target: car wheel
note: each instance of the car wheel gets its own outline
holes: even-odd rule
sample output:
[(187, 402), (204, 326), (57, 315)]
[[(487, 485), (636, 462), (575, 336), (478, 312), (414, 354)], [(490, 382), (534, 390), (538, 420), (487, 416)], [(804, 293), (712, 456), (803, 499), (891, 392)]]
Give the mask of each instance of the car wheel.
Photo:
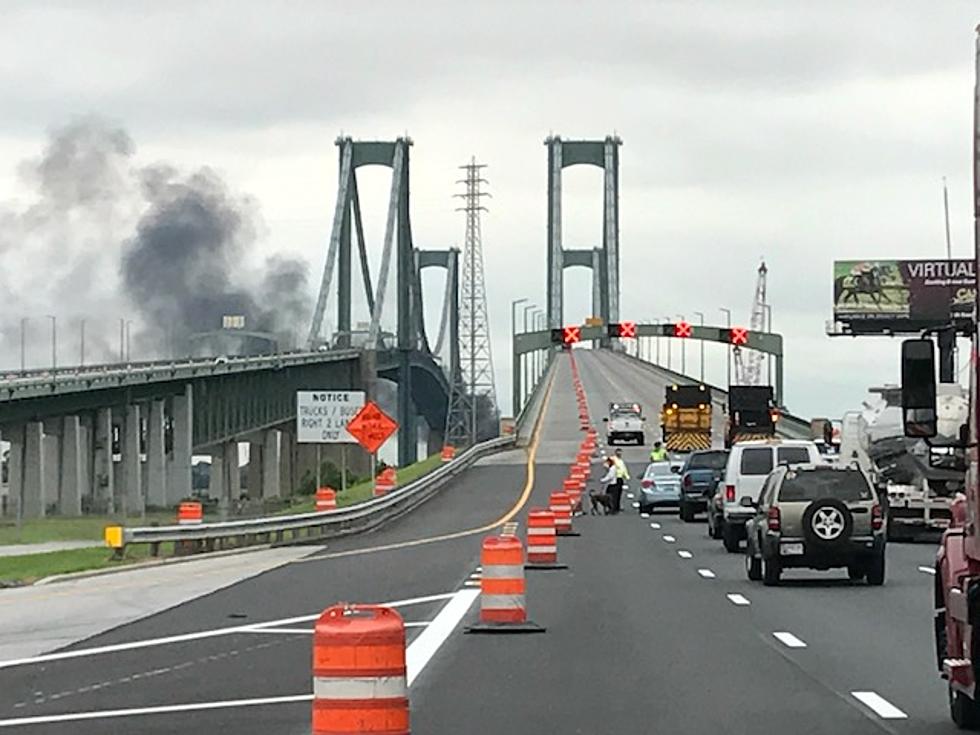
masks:
[(955, 690), (950, 685), (948, 689), (949, 694), (950, 716), (959, 729), (969, 729), (974, 730), (980, 727), (980, 708), (975, 700), (963, 693)]
[(711, 513), (709, 517), (709, 535), (714, 540), (721, 540), (722, 536), (721, 519), (718, 518), (717, 514)]
[(778, 586), (780, 581), (781, 571), (781, 566), (778, 559), (763, 558), (762, 562), (763, 582), (765, 586)]
[(752, 581), (759, 581), (763, 579), (762, 566), (762, 560), (756, 556), (748, 553), (746, 553), (745, 560), (746, 571), (748, 579)]
[(883, 584), (885, 580), (885, 552), (883, 548), (873, 558), (867, 569), (867, 580), (869, 585), (875, 586), (879, 586)]
[(866, 576), (866, 569), (864, 566), (857, 564), (852, 564), (847, 567), (848, 576), (851, 581), (860, 581)]
[(722, 538), (725, 549), (730, 553), (738, 553), (739, 549), (739, 540), (737, 530), (730, 525), (723, 522), (722, 529)]
[(681, 520), (685, 522), (693, 522), (695, 519), (695, 515), (690, 505), (683, 503), (681, 503), (679, 507), (679, 515)]

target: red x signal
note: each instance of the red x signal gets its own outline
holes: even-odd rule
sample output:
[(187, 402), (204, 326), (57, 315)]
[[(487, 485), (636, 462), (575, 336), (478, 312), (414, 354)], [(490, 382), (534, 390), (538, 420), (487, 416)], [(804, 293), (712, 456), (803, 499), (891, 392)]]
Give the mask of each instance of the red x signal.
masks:
[(741, 327), (731, 327), (729, 337), (730, 343), (737, 346), (746, 345), (748, 340), (748, 329)]
[(689, 338), (692, 334), (692, 329), (689, 323), (683, 321), (674, 324), (674, 337)]
[(619, 322), (619, 338), (636, 338), (637, 334), (637, 327), (635, 322), (629, 321), (627, 322)]
[(567, 345), (578, 343), (581, 338), (581, 328), (578, 326), (565, 326), (563, 329), (563, 343)]

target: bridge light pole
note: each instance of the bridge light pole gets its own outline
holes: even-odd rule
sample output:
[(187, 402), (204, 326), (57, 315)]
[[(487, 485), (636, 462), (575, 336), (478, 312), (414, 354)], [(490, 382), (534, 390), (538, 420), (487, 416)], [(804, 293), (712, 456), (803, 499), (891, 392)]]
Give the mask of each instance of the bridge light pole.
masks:
[[(531, 380), (531, 362), (530, 355), (525, 356), (523, 375), (524, 379), (523, 401), (526, 401), (532, 387)], [(523, 332), (526, 334), (529, 330), (528, 314), (538, 310), (537, 306), (532, 304), (523, 306)]]
[(80, 321), (80, 366), (84, 366), (85, 362), (85, 339), (86, 319), (82, 318)]
[(20, 321), (20, 363), (22, 372), (26, 370), (26, 325), (28, 321), (28, 317), (22, 317)]
[(516, 315), (517, 307), (521, 304), (525, 303), (530, 299), (524, 298), (514, 300), (511, 304), (512, 318), (512, 349), (513, 353), (512, 358), (512, 413), (516, 417), (521, 409), (522, 399), (521, 370), (523, 357), (517, 354), (514, 343), (517, 332)]
[[(705, 345), (703, 337), (700, 341), (700, 380), (703, 384), (705, 378), (704, 375), (704, 367)], [(694, 311), (693, 314), (699, 317), (699, 325), (704, 328), (704, 314), (698, 311)]]
[[(681, 345), (681, 373), (686, 375), (686, 340), (682, 340)], [(686, 317), (683, 315), (676, 315), (682, 322), (686, 322)]]
[[(727, 386), (731, 387), (731, 369), (732, 347), (731, 343), (729, 342), (727, 350), (726, 364)], [(727, 319), (727, 326), (730, 333), (731, 325), (731, 310), (723, 307), (719, 307), (719, 310), (725, 314)]]

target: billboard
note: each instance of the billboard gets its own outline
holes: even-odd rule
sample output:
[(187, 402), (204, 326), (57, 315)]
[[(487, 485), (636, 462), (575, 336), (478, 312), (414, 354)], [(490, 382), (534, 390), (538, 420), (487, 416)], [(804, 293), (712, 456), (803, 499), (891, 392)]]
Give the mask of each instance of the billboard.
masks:
[(971, 317), (976, 291), (975, 261), (963, 259), (936, 260), (851, 260), (834, 262), (834, 321), (872, 329), (876, 326), (898, 332), (905, 326), (914, 331), (925, 326), (941, 325)]

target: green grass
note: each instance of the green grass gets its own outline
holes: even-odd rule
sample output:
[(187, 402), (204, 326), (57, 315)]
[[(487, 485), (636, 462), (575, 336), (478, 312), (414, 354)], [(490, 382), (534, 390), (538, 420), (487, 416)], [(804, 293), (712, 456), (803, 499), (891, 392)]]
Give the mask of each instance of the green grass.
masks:
[[(40, 543), (54, 541), (77, 540), (91, 540), (98, 543), (103, 540), (103, 528), (108, 525), (116, 525), (120, 523), (119, 517), (97, 516), (84, 516), (82, 517), (52, 517), (41, 519), (24, 520), (19, 528), (12, 519), (3, 519), (0, 525), (0, 545)], [(148, 513), (146, 519), (146, 524), (156, 521), (166, 523), (174, 521), (174, 513)], [(134, 517), (128, 521), (142, 525), (143, 521)]]
[(99, 547), (5, 557), (0, 557), (0, 582), (31, 583), (48, 576), (81, 571), (86, 571), (130, 565), (148, 558), (150, 550), (148, 545), (128, 548), (122, 560), (114, 559), (110, 549)]
[[(442, 457), (438, 453), (430, 456), (414, 464), (398, 470), (398, 486), (402, 486), (419, 478), (440, 466)], [(373, 479), (350, 486), (345, 492), (338, 491), (337, 500), (338, 507), (345, 507), (369, 500), (373, 497)], [(315, 509), (315, 499), (311, 497), (284, 510), (280, 514), (289, 514), (311, 512)]]

